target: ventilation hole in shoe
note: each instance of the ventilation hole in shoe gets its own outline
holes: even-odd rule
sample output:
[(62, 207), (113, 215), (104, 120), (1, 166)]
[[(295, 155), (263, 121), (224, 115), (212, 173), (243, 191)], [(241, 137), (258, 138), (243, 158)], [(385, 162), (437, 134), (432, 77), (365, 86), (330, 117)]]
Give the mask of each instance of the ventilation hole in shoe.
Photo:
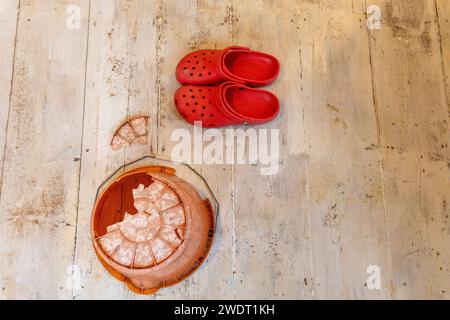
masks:
[(204, 113), (201, 113), (201, 117), (204, 117)]
[(210, 114), (210, 117), (213, 118), (214, 116), (214, 114)]
[(199, 75), (201, 78), (203, 74), (201, 73), (199, 73)]
[(196, 105), (198, 105), (198, 102), (193, 103)]
[(195, 96), (193, 95), (190, 97), (193, 99), (195, 99)]
[(185, 66), (183, 69), (183, 70), (187, 70), (189, 68)]
[(197, 90), (200, 92), (202, 92), (202, 89)]
[(182, 97), (186, 97), (186, 94), (183, 94)]
[(194, 58), (197, 58), (196, 54), (195, 56), (194, 54)]
[(187, 60), (187, 63), (191, 63), (191, 60)]
[(211, 100), (209, 100), (208, 103), (211, 104)]
[(197, 68), (193, 67), (192, 66), (192, 70), (195, 70)]
[(205, 96), (202, 96), (202, 99), (205, 99)]
[(208, 71), (208, 75), (211, 75), (213, 73), (209, 72)]
[(209, 63), (212, 63), (212, 60), (209, 60)]
[(206, 52), (203, 52), (202, 55), (206, 55)]
[(189, 89), (190, 92), (193, 92), (193, 89)]
[(184, 104), (187, 106), (189, 106), (189, 103)]
[(203, 61), (206, 61), (207, 59), (208, 58), (203, 58)]
[(193, 108), (192, 113), (195, 113), (197, 111), (194, 109)]
[(190, 76), (193, 76), (193, 73), (190, 73)]
[(206, 69), (206, 66), (202, 66), (202, 69)]
[(194, 62), (197, 64), (199, 64), (199, 61)]
[(202, 109), (205, 110), (206, 108), (206, 106), (202, 106)]

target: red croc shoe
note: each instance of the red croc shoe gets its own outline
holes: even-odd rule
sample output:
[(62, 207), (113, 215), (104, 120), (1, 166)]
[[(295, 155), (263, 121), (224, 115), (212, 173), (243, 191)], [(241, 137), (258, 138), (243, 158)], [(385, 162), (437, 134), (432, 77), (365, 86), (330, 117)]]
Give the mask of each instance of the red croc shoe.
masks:
[(236, 124), (260, 124), (270, 121), (276, 117), (279, 111), (279, 102), (276, 96), (271, 92), (264, 90), (251, 88), (239, 83), (231, 82), (225, 82), (217, 86), (197, 86), (191, 85), (180, 87), (175, 94), (175, 104), (178, 111), (189, 123), (193, 124), (197, 121), (201, 121), (203, 127), (218, 127)]
[(233, 46), (220, 50), (201, 50), (192, 52), (181, 59), (176, 69), (176, 76), (178, 81), (182, 84), (205, 85), (218, 83), (226, 81), (233, 81), (243, 83), (250, 86), (264, 86), (274, 82), (279, 73), (280, 65), (278, 61), (275, 57), (265, 53), (250, 50), (249, 48)]

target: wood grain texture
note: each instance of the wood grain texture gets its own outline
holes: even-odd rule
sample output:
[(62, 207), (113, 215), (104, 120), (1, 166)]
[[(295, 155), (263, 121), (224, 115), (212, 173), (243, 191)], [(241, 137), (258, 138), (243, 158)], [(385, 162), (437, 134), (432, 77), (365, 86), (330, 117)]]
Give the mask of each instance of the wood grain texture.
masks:
[[(352, 1), (344, 4), (335, 2), (317, 3), (302, 6), (298, 23), (301, 52), (302, 77), (300, 86), (304, 116), (303, 125), (307, 163), (308, 194), (312, 249), (313, 273), (311, 283), (315, 298), (341, 298), (350, 299), (389, 298), (389, 248), (386, 240), (384, 203), (379, 166), (379, 152), (377, 148), (377, 124), (373, 106), (372, 86), (364, 2)], [(365, 270), (372, 265), (378, 265), (383, 273), (381, 290), (369, 290), (365, 285), (368, 275)]]
[[(271, 141), (272, 144), (280, 143), (280, 166), (278, 174), (271, 176), (262, 176), (260, 172), (261, 165), (237, 165), (233, 175), (235, 183), (234, 198), (235, 203), (236, 263), (236, 272), (235, 277), (237, 297), (241, 299), (286, 298), (290, 297), (305, 298), (313, 297), (311, 254), (311, 246), (307, 191), (308, 183), (306, 174), (308, 157), (304, 148), (303, 112), (302, 93), (299, 85), (301, 78), (302, 67), (299, 55), (301, 50), (297, 26), (300, 21), (299, 4), (291, 1), (274, 2), (231, 1), (229, 6), (232, 37), (234, 44), (249, 46), (273, 54), (279, 58), (283, 66), (280, 78), (267, 89), (275, 92), (281, 101), (281, 113), (275, 121), (255, 128), (272, 130), (281, 129), (279, 141)], [(240, 129), (252, 129), (248, 126)], [(263, 24), (260, 17), (264, 17)]]
[[(72, 262), (76, 217), (79, 165), (74, 159), (80, 155), (82, 121), (85, 54), (87, 29), (70, 30), (66, 27), (67, 5), (64, 1), (21, 1), (16, 47), (9, 121), (5, 154), (3, 182), (0, 209), (0, 241), (4, 244), (0, 248), (1, 259), (0, 263), (2, 290), (2, 298), (70, 298), (71, 294), (66, 284)], [(85, 9), (87, 1), (74, 1), (80, 8)], [(86, 20), (88, 10), (84, 10), (81, 19)]]
[(370, 46), (374, 84), (375, 104), (380, 131), (379, 148), (382, 153), (382, 162), (383, 186), (388, 215), (387, 224), (388, 237), (392, 254), (392, 292), (395, 298), (449, 298), (449, 273), (448, 268), (450, 253), (447, 248), (449, 223), (448, 216), (449, 189), (450, 185), (449, 172), (448, 125), (449, 117), (442, 74), (442, 60), (434, 1), (373, 1), (383, 9), (383, 29), (371, 32)]
[(450, 115), (450, 59), (450, 2), (443, 0), (435, 0), (435, 15), (438, 31), (437, 29), (440, 49), (440, 55), (442, 66), (442, 74), (445, 87), (445, 98), (449, 115)]
[[(73, 31), (66, 27), (68, 1), (7, 0), (0, 3), (0, 73), (0, 258), (0, 298), (121, 299), (208, 299), (260, 298), (315, 299), (450, 298), (450, 220), (449, 85), (450, 65), (450, 3), (446, 0), (336, 0), (223, 0), (152, 0), (72, 0), (80, 8), (81, 28)], [(192, 165), (209, 183), (221, 206), (214, 245), (206, 262), (187, 280), (149, 296), (136, 295), (107, 273), (95, 256), (90, 235), (90, 218), (97, 188), (107, 176), (125, 164), (148, 154), (169, 157), (176, 142), (170, 137), (175, 129), (194, 130), (176, 111), (172, 97), (179, 85), (173, 73), (179, 60), (192, 50), (241, 45), (276, 55), (283, 66), (278, 80), (266, 88), (279, 96), (282, 111), (276, 120), (260, 126), (237, 126), (233, 129), (280, 129), (280, 169), (275, 176), (260, 175), (261, 164)], [(150, 115), (149, 143), (112, 152), (110, 141), (116, 128), (128, 117), (137, 114)], [(367, 30), (367, 6), (376, 4), (381, 10), (381, 29)], [(370, 264), (381, 267), (381, 290), (369, 290), (366, 284)], [(204, 197), (208, 196), (198, 177), (185, 166), (176, 166), (179, 175), (197, 186)], [(169, 164), (163, 161), (147, 160), (142, 163)]]
[(4, 155), (6, 137), (9, 114), (11, 87), (14, 61), (15, 47), (15, 38), (18, 19), (19, 8), (19, 0), (15, 1), (9, 1), (0, 3), (0, 30), (2, 30), (0, 37), (0, 44), (2, 48), (0, 52), (0, 73), (3, 77), (0, 77), (0, 194), (1, 196)]

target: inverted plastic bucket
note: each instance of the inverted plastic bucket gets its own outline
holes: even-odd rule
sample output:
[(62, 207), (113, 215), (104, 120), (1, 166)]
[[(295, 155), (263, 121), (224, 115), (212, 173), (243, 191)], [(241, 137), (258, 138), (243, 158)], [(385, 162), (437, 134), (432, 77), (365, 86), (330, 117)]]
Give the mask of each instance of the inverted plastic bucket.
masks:
[[(176, 175), (174, 168), (158, 165), (148, 165), (126, 170), (127, 165), (118, 170), (121, 174), (111, 177), (99, 187), (91, 219), (91, 232), (94, 248), (97, 256), (105, 268), (116, 278), (126, 283), (130, 290), (142, 294), (151, 294), (162, 288), (174, 285), (188, 277), (205, 261), (213, 241), (215, 226), (215, 216), (218, 205), (211, 192), (215, 205), (211, 205), (210, 199), (202, 197), (192, 185)], [(211, 190), (202, 177), (197, 174), (207, 186), (207, 191)]]

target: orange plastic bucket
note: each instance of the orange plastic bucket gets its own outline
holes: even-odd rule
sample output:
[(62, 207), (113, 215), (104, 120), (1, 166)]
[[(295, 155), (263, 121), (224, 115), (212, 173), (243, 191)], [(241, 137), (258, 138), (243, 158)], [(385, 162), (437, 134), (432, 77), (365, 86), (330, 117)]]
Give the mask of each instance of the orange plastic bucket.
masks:
[(214, 236), (215, 213), (208, 199), (203, 199), (191, 184), (177, 176), (173, 168), (162, 166), (143, 166), (125, 172), (113, 180), (97, 197), (94, 207), (91, 222), (91, 231), (94, 248), (97, 256), (105, 268), (116, 278), (126, 283), (132, 291), (143, 294), (151, 294), (162, 288), (176, 284), (192, 274), (203, 262), (207, 256)]

